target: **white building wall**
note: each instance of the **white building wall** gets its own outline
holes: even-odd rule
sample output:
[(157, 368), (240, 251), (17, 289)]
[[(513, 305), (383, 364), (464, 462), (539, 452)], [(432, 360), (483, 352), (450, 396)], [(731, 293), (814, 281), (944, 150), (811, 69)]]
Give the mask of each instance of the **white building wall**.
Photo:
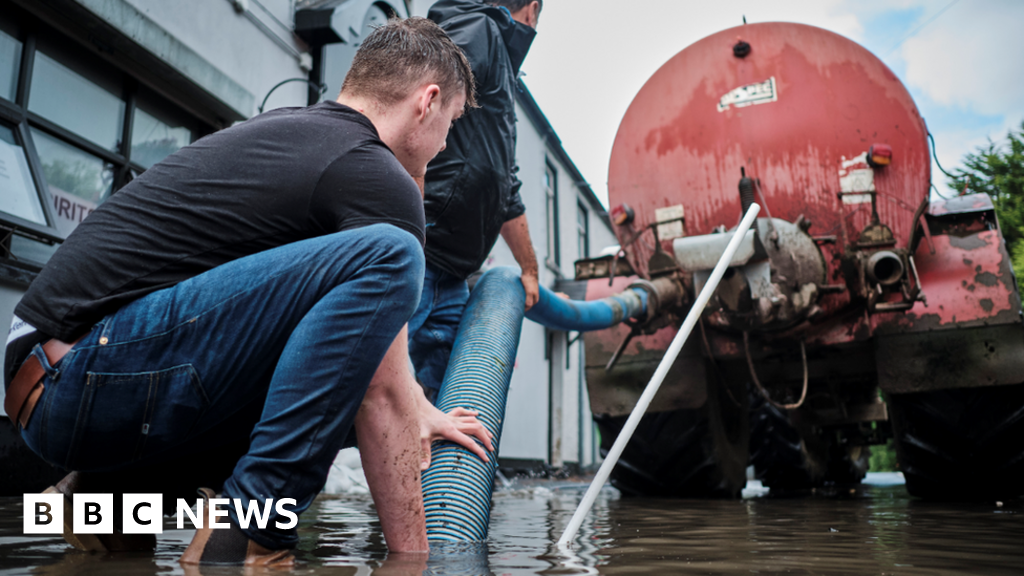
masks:
[[(118, 0), (131, 5), (147, 16), (177, 40), (194, 51), (220, 71), (240, 85), (255, 98), (252, 110), (239, 110), (248, 117), (257, 113), (256, 108), (274, 85), (283, 80), (307, 76), (308, 72), (300, 66), (300, 55), (309, 50), (294, 34), (294, 0), (249, 0), (245, 12), (239, 14), (231, 0)], [(307, 104), (308, 85), (296, 82), (284, 85), (274, 91), (267, 103), (266, 110), (284, 106), (303, 106)], [(88, 7), (94, 0), (83, 2)], [(131, 30), (122, 30), (131, 36)]]
[[(554, 466), (565, 464), (592, 465), (595, 452), (592, 420), (582, 367), (582, 341), (568, 343), (576, 334), (555, 333), (548, 351), (548, 330), (528, 320), (524, 322), (510, 390), (501, 446), (501, 457), (546, 462)], [(578, 207), (581, 202), (588, 210), (589, 252), (594, 256), (604, 247), (615, 244), (615, 237), (598, 212), (572, 178), (570, 169), (561, 163), (523, 110), (517, 106), (518, 126), (517, 160), (523, 185), (520, 192), (527, 211), (532, 240), (540, 266), (540, 282), (551, 289), (557, 280), (574, 278), (574, 262), (584, 255), (579, 254), (577, 228)], [(545, 163), (551, 163), (558, 172), (558, 189), (560, 266), (556, 269), (547, 263), (546, 197), (544, 187)], [(512, 253), (500, 238), (484, 267), (517, 266)], [(551, 386), (555, 383), (554, 397)]]
[[(506, 407), (506, 415), (501, 442), (500, 457), (547, 461), (548, 455), (549, 400), (548, 389), (549, 378), (544, 327), (525, 320), (520, 339), (520, 344)], [(520, 168), (519, 177), (523, 183), (521, 193), (525, 205), (533, 245), (541, 264), (540, 281), (550, 287), (554, 279), (550, 271), (543, 266), (544, 248), (546, 240), (543, 186), (545, 147), (538, 133), (520, 119), (517, 149), (517, 158)], [(504, 240), (500, 239), (483, 267), (518, 266)], [(524, 118), (522, 111), (517, 111), (519, 118)]]

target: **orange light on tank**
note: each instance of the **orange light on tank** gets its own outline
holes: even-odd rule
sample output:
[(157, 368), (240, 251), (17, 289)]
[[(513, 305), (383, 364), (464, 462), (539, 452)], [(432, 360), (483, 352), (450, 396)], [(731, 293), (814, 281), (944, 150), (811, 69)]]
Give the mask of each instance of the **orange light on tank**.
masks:
[(870, 147), (868, 155), (868, 163), (873, 167), (882, 167), (891, 164), (892, 160), (892, 148), (887, 144), (875, 144)]
[(633, 222), (635, 214), (632, 208), (628, 204), (623, 203), (612, 209), (610, 216), (613, 223), (617, 226), (623, 226)]

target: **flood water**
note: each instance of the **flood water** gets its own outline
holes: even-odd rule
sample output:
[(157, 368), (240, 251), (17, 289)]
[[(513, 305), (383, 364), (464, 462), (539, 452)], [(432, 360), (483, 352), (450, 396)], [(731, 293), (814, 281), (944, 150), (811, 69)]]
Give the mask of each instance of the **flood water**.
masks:
[[(624, 499), (613, 489), (605, 489), (580, 534), (573, 555), (559, 555), (553, 546), (587, 487), (580, 481), (519, 481), (495, 493), (490, 539), (486, 547), (438, 548), (429, 558), (388, 556), (369, 496), (330, 497), (319, 500), (302, 518), (298, 567), (291, 572), (302, 576), (379, 575), (661, 574), (1024, 574), (1024, 502), (955, 504), (924, 502), (908, 497), (902, 485), (871, 485), (790, 499), (759, 495), (735, 501)], [(168, 524), (155, 554), (106, 556), (76, 552), (57, 537), (22, 536), (21, 498), (0, 499), (0, 574), (71, 575), (198, 575), (282, 574), (223, 567), (184, 571), (176, 561), (194, 533)], [(892, 478), (873, 474), (872, 482), (884, 484)]]

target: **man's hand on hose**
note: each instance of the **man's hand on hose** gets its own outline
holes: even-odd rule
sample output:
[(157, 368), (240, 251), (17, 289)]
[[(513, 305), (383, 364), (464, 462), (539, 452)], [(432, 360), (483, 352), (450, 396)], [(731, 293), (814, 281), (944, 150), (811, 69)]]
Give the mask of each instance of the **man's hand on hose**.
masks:
[(529, 233), (528, 223), (524, 214), (506, 222), (502, 227), (501, 234), (523, 272), (520, 277), (526, 293), (525, 308), (526, 312), (535, 305), (539, 298), (539, 270)]
[[(419, 413), (420, 420), (421, 460), (421, 469), (425, 470), (429, 467), (431, 455), (431, 444), (437, 440), (448, 440), (460, 445), (474, 453), (485, 462), (491, 462), (486, 452), (493, 452), (492, 436), (477, 418), (478, 412), (461, 408), (457, 408), (446, 414), (435, 407), (421, 394)], [(483, 448), (475, 441), (474, 437), (483, 443)]]
[(521, 275), (521, 279), (525, 292), (525, 310), (530, 310), (537, 302), (539, 298), (539, 283), (538, 274), (536, 270), (529, 272), (525, 272)]

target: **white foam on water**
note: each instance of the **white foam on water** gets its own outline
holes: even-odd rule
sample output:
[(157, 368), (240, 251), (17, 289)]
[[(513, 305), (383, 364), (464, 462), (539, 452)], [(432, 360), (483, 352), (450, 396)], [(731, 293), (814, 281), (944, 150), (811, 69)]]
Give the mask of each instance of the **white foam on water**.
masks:
[(323, 492), (327, 494), (338, 495), (360, 495), (369, 493), (368, 485), (363, 471), (358, 449), (353, 447), (339, 452), (331, 467)]

